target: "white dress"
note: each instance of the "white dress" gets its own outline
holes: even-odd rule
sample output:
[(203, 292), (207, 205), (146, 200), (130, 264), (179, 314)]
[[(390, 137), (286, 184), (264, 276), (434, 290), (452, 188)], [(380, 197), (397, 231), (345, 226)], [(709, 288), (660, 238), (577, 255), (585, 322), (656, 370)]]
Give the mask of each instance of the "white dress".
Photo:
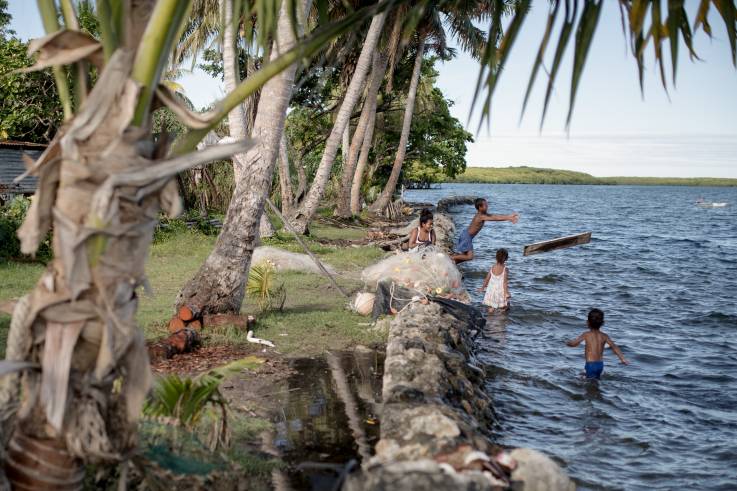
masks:
[(507, 301), (504, 289), (504, 281), (506, 270), (506, 265), (499, 276), (490, 271), (490, 279), (482, 303), (495, 309), (499, 309), (507, 307)]

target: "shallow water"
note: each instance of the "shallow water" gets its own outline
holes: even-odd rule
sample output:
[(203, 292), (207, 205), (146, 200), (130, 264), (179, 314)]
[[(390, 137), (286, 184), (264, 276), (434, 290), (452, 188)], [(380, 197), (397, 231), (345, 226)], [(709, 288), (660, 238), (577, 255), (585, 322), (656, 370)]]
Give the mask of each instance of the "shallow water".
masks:
[[(509, 314), (490, 318), (482, 344), (482, 357), (489, 366), (488, 391), (492, 394), (500, 422), (495, 431), (502, 445), (532, 447), (546, 452), (561, 462), (584, 489), (737, 489), (737, 188), (605, 186), (458, 185), (431, 190), (405, 192), (405, 200), (433, 202), (448, 195), (476, 195), (490, 197), (490, 212), (520, 211), (519, 224), (491, 223), (475, 239), (475, 260), (462, 266), (467, 287), (479, 302), (482, 294), (474, 291), (480, 286), (498, 247), (508, 247), (512, 309)], [(568, 348), (563, 342), (585, 330), (585, 314), (594, 306), (606, 311), (605, 331), (618, 343), (631, 364), (624, 367), (610, 351), (606, 351), (604, 376), (599, 383), (582, 380), (583, 348)], [(591, 244), (524, 258), (524, 244), (590, 230), (594, 232)], [(700, 195), (708, 200), (729, 202), (732, 206), (722, 209), (700, 209), (693, 204)], [(470, 206), (454, 209), (454, 219), (459, 229), (467, 224), (475, 210)]]
[[(319, 490), (332, 489), (339, 481), (340, 473), (353, 461), (359, 465), (363, 457), (373, 456), (373, 447), (379, 438), (379, 422), (377, 415), (381, 399), (384, 354), (373, 350), (358, 349), (352, 352), (335, 352), (323, 357), (293, 359), (290, 364), (294, 372), (288, 379), (283, 391), (283, 406), (275, 418), (274, 444), (283, 460), (288, 464), (287, 474), (291, 487), (295, 489)], [(332, 355), (334, 362), (332, 366), (329, 360)]]

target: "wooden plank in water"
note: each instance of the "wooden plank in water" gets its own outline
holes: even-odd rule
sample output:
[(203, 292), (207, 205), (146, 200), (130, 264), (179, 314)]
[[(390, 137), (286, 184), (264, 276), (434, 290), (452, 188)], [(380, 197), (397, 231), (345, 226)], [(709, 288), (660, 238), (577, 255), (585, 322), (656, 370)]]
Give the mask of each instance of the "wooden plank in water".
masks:
[(526, 245), (524, 248), (524, 256), (527, 256), (575, 246), (590, 243), (592, 232), (587, 232), (585, 233), (563, 237)]

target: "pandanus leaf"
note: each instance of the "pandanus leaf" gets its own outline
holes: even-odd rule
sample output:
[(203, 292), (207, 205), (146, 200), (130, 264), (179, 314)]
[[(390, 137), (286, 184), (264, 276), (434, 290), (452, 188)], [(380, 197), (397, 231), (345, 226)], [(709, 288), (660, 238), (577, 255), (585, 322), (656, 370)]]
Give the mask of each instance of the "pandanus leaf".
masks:
[(553, 0), (548, 17), (543, 37), (539, 47), (538, 51), (531, 73), (528, 83), (524, 99), (520, 116), (520, 123), (522, 119), (535, 81), (540, 67), (542, 64), (555, 20), (557, 17), (557, 13), (561, 3), (561, 0)]
[(694, 24), (694, 31), (698, 30), (699, 27), (703, 27), (704, 32), (711, 37), (712, 33), (711, 27), (708, 21), (708, 13), (710, 5), (712, 0), (701, 0), (696, 16)]
[(498, 82), (500, 74), (502, 73), (512, 47), (530, 8), (530, 0), (520, 0), (516, 3), (513, 17), (503, 37), (502, 37), (496, 57), (497, 65), (490, 67), (486, 81), (487, 89), (487, 97), (485, 102), (483, 111), (487, 120), (491, 118), (491, 106), (492, 96)]
[[(496, 0), (494, 4), (488, 38), (488, 42), (481, 57), (481, 63), (475, 91), (471, 106), (475, 107), (478, 96), (484, 87), (484, 76), (487, 70), (492, 70), (496, 69), (497, 59), (497, 54), (496, 44), (502, 33), (502, 27), (501, 22), (504, 2), (500, 0)], [(479, 124), (489, 117), (488, 108), (484, 107), (482, 110), (482, 115)], [(490, 92), (487, 101), (491, 96)], [(488, 85), (485, 89), (489, 90)]]
[(568, 44), (575, 20), (577, 16), (578, 0), (573, 0), (573, 9), (570, 8), (570, 1), (566, 0), (565, 14), (565, 18), (559, 34), (558, 40), (551, 67), (543, 108), (540, 125), (540, 129), (543, 126), (554, 84), (564, 54)]
[(713, 0), (715, 5), (723, 20), (726, 28), (728, 37), (730, 44), (733, 64), (737, 67), (737, 9), (734, 4), (733, 0)]

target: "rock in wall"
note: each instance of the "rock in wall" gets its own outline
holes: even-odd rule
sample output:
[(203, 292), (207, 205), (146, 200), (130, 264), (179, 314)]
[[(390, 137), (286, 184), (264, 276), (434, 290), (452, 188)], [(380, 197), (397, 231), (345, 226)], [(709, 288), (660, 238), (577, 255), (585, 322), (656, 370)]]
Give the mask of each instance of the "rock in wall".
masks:
[(517, 449), (511, 454), (519, 466), (509, 477), (493, 458), (502, 450), (490, 441), (490, 432), (494, 419), (490, 396), (483, 391), (484, 372), (474, 364), (472, 334), (465, 323), (446, 313), (439, 304), (427, 304), (412, 304), (391, 320), (387, 346), (383, 384), (383, 408), (381, 416), (381, 437), (376, 446), (376, 454), (364, 467), (360, 474), (351, 476), (344, 485), (346, 491), (411, 490), (480, 490), (505, 489), (513, 485), (513, 489), (567, 491), (576, 487), (554, 462), (539, 452)]

